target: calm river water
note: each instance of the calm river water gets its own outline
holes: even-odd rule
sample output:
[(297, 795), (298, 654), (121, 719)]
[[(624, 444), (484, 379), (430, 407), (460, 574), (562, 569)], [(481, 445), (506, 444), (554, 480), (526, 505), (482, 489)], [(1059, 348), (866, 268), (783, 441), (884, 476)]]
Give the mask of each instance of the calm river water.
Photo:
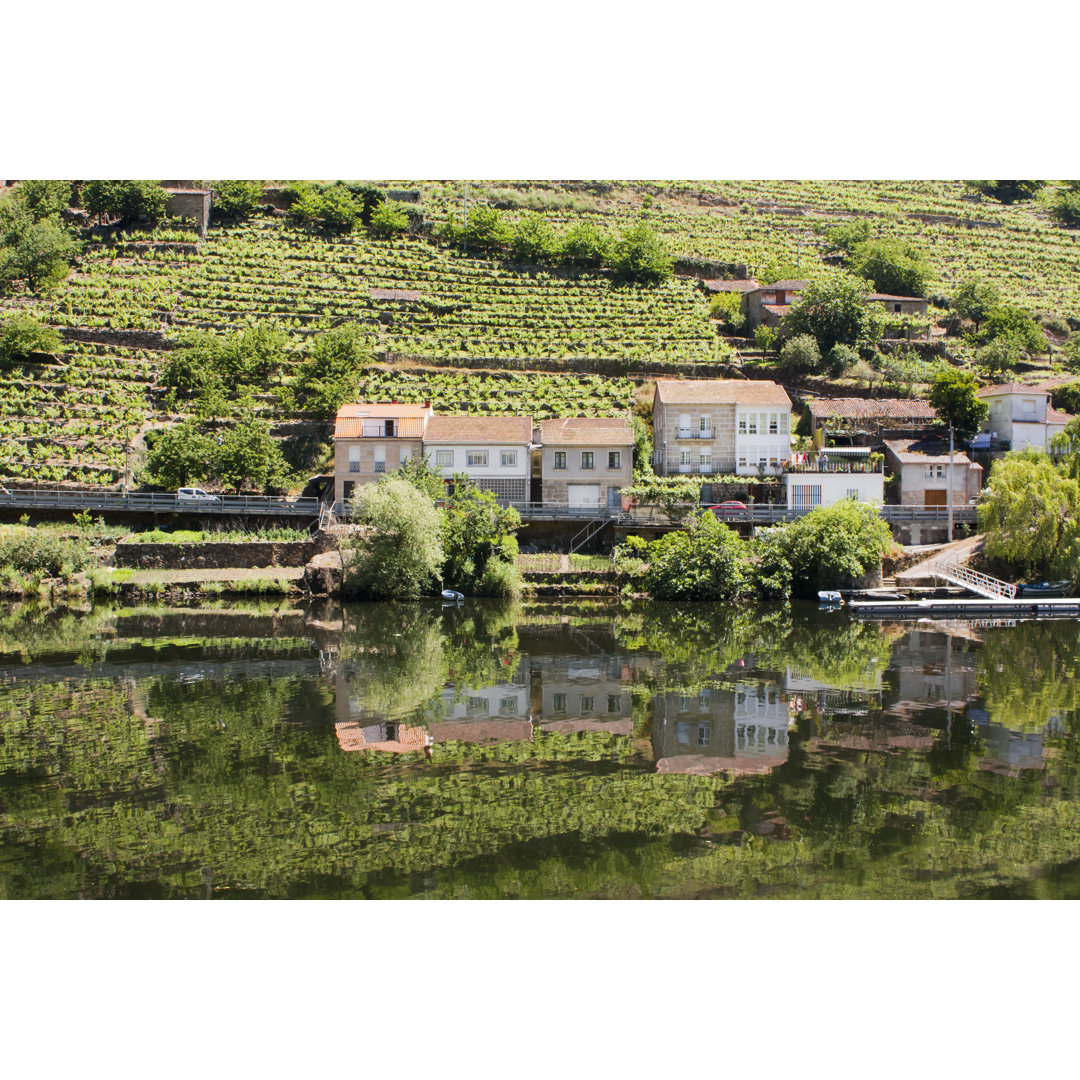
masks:
[(1074, 897), (1080, 895), (1080, 639), (1077, 622), (862, 623), (813, 609), (579, 602), (521, 604), (472, 603), (445, 609), (436, 604), (208, 610), (110, 609), (50, 616), (24, 608), (0, 610), (0, 896), (8, 898), (451, 898)]

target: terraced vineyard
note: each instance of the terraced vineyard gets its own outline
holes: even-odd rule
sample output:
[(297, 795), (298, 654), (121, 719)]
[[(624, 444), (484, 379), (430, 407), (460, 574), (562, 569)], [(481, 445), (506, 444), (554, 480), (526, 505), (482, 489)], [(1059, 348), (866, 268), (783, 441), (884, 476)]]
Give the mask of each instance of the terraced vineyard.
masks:
[[(360, 322), (389, 371), (372, 370), (358, 388), (370, 397), (433, 401), (439, 411), (457, 413), (528, 412), (538, 419), (559, 414), (608, 415), (626, 410), (636, 385), (619, 371), (660, 371), (726, 359), (730, 351), (708, 320), (708, 301), (691, 278), (655, 288), (616, 285), (607, 274), (516, 268), (496, 259), (474, 258), (425, 239), (377, 241), (362, 232), (334, 240), (294, 229), (277, 217), (263, 217), (241, 226), (215, 229), (196, 248), (179, 231), (160, 244), (90, 245), (69, 279), (45, 298), (6, 298), (0, 308), (27, 310), (55, 325), (101, 331), (142, 330), (174, 335), (189, 327), (221, 331), (273, 317), (289, 328), (299, 351), (306, 336), (344, 319)], [(803, 277), (822, 266), (815, 226), (855, 216), (874, 216), (891, 232), (922, 246), (935, 270), (931, 295), (947, 295), (959, 280), (974, 274), (997, 283), (1011, 301), (1058, 316), (1080, 317), (1080, 233), (1055, 226), (1037, 202), (1004, 207), (992, 201), (971, 201), (960, 182), (759, 182), (471, 185), (471, 196), (508, 206), (540, 209), (557, 228), (588, 218), (613, 233), (644, 217), (679, 256), (746, 265), (752, 274), (795, 260)], [(117, 484), (124, 468), (124, 448), (144, 429), (163, 420), (155, 387), (164, 354), (155, 350), (70, 343), (58, 365), (19, 367), (0, 376), (0, 478)], [(426, 217), (436, 223), (461, 214), (462, 185), (416, 183)], [(392, 300), (373, 299), (375, 289), (407, 290), (416, 297)], [(276, 384), (261, 407), (276, 419), (287, 419), (275, 402)], [(451, 369), (465, 366), (506, 371), (507, 378)]]

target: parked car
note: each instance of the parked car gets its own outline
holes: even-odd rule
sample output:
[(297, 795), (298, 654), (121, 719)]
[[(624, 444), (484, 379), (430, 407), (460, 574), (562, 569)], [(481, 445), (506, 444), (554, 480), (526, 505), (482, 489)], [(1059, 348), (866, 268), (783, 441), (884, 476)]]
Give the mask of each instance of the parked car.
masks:
[(198, 488), (192, 487), (185, 487), (178, 489), (177, 496), (178, 501), (219, 502), (219, 497)]
[(747, 505), (741, 501), (731, 500), (707, 508), (713, 512), (716, 517), (721, 518), (741, 515), (747, 511)]

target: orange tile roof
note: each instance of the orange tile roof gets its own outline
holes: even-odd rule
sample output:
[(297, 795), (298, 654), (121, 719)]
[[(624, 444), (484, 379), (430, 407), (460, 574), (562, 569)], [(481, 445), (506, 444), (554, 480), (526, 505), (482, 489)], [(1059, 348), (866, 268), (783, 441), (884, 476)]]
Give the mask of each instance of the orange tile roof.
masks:
[(526, 444), (531, 443), (533, 427), (531, 417), (499, 416), (471, 417), (464, 416), (434, 416), (428, 420), (424, 443), (435, 444), (463, 443)]
[(1008, 394), (1048, 394), (1047, 390), (1041, 390), (1036, 386), (1026, 385), (1013, 382), (1003, 384), (987, 386), (978, 390), (977, 396), (984, 397), (1002, 396)]
[(791, 305), (780, 305), (764, 304), (763, 306), (767, 312), (783, 317), (789, 312)]
[(1050, 408), (1047, 409), (1046, 422), (1049, 424), (1068, 424), (1077, 418), (1072, 415)]
[(904, 419), (933, 420), (936, 416), (936, 411), (927, 401), (919, 399), (896, 399), (886, 398), (872, 399), (852, 397), (813, 400), (809, 404), (812, 415), (816, 418), (829, 418), (833, 417), (857, 419)]
[(335, 723), (336, 734), (342, 750), (346, 751), (363, 750), (377, 750), (396, 753), (416, 752), (430, 745), (429, 733), (426, 727), (401, 724), (396, 728), (396, 739), (389, 739), (385, 737), (387, 733), (385, 724), (372, 724), (366, 725), (353, 721)]
[[(885, 445), (903, 464), (949, 464), (948, 443), (939, 440), (921, 439), (903, 439), (901, 440), (885, 440)], [(954, 464), (969, 464), (970, 460), (964, 452), (958, 448), (954, 449), (953, 460)]]
[(431, 404), (383, 403), (351, 403), (343, 406), (337, 413), (333, 438), (362, 438), (363, 420), (368, 419), (394, 419), (399, 421), (396, 429), (398, 438), (423, 438), (426, 419), (431, 418)]
[(678, 380), (662, 379), (656, 381), (656, 391), (662, 404), (685, 404), (694, 405), (725, 404), (782, 405), (790, 408), (790, 399), (782, 387), (769, 380)]
[(539, 425), (540, 431), (540, 441), (544, 444), (562, 444), (633, 445), (634, 441), (633, 429), (627, 420), (620, 418), (559, 418), (541, 421)]
[(716, 279), (709, 279), (702, 282), (704, 289), (708, 292), (723, 292), (746, 293), (758, 290), (762, 286), (754, 279), (736, 280)]

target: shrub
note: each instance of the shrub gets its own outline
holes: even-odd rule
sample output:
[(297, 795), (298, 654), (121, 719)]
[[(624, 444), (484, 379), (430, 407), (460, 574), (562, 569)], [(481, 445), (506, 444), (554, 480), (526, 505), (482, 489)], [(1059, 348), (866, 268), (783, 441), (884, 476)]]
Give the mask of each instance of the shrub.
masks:
[(540, 213), (530, 213), (524, 215), (515, 223), (510, 240), (510, 251), (513, 258), (519, 262), (541, 264), (555, 260), (558, 250), (558, 240), (550, 223)]
[(607, 265), (610, 261), (612, 253), (612, 244), (610, 236), (589, 221), (578, 221), (564, 233), (559, 249), (559, 259), (565, 266), (594, 269)]
[(1053, 407), (1060, 410), (1073, 415), (1080, 415), (1080, 381), (1056, 387), (1052, 392), (1052, 399)]
[(749, 568), (745, 544), (733, 530), (718, 521), (710, 511), (696, 515), (690, 520), (687, 530), (672, 532), (649, 545), (647, 556), (649, 566), (644, 578), (644, 586), (654, 598), (669, 600), (731, 600), (743, 595), (747, 591)]
[(81, 191), (82, 202), (88, 212), (101, 218), (106, 217), (116, 219), (115, 224), (120, 227), (127, 227), (141, 223), (156, 225), (164, 218), (169, 195), (157, 182), (149, 180), (93, 180), (83, 184)]
[(671, 278), (673, 263), (666, 245), (651, 227), (641, 222), (624, 231), (615, 246), (613, 263), (616, 274), (625, 280), (647, 285), (657, 285)]
[(60, 536), (51, 532), (23, 526), (0, 527), (0, 567), (20, 574), (38, 574), (50, 577), (69, 577), (87, 568), (93, 561), (92, 547), (87, 539)]
[(263, 190), (261, 182), (252, 180), (223, 180), (215, 183), (212, 188), (211, 214), (217, 220), (232, 222), (246, 220), (253, 216), (262, 198)]
[(909, 296), (923, 296), (932, 269), (923, 253), (912, 244), (896, 239), (864, 240), (854, 248), (849, 267), (862, 278), (872, 283), (878, 292), (889, 294)]
[(391, 239), (396, 236), (408, 232), (410, 227), (410, 220), (407, 214), (394, 203), (383, 201), (371, 215), (369, 227), (372, 235), (380, 239)]
[(812, 335), (804, 334), (792, 338), (785, 342), (780, 352), (780, 361), (785, 370), (793, 372), (816, 372), (821, 366), (821, 356), (817, 341)]
[(61, 348), (61, 338), (56, 329), (42, 323), (28, 315), (16, 314), (0, 325), (0, 368), (7, 367), (27, 360), (31, 353), (54, 353)]
[(29, 213), (33, 221), (37, 222), (61, 213), (71, 205), (72, 182), (63, 180), (25, 180), (20, 182), (14, 193), (15, 200)]
[(835, 377), (840, 375), (855, 367), (860, 362), (860, 356), (857, 350), (851, 346), (837, 343), (829, 352), (826, 359), (830, 374)]
[(1047, 345), (1045, 337), (1031, 314), (1025, 309), (1016, 305), (998, 304), (988, 308), (976, 339), (979, 343), (986, 344), (998, 338), (1011, 338), (1017, 347), (1028, 353), (1041, 353), (1046, 351)]

